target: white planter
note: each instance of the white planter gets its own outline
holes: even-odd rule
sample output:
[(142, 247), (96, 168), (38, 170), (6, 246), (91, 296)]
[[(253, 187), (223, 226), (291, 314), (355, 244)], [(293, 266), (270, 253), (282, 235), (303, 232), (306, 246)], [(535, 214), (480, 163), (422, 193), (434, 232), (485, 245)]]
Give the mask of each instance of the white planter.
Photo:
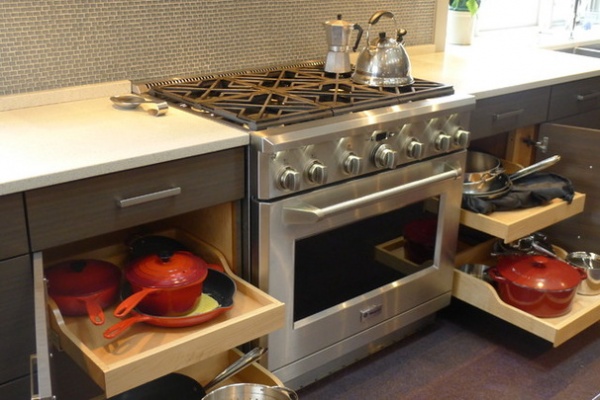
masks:
[(448, 10), (447, 31), (446, 36), (447, 42), (451, 44), (468, 45), (472, 43), (475, 27), (475, 18), (467, 11), (460, 11)]

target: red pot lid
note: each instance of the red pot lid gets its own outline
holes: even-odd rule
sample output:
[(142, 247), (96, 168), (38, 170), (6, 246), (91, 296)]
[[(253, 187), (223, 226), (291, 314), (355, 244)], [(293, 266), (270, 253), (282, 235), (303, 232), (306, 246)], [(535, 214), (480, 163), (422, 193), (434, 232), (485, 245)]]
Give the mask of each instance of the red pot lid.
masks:
[(186, 286), (204, 281), (208, 273), (208, 267), (205, 261), (191, 253), (186, 251), (176, 251), (174, 252), (167, 251), (157, 254), (151, 254), (136, 260), (126, 269), (126, 277), (128, 281), (141, 287), (162, 288), (170, 288)]
[(584, 277), (577, 269), (566, 263), (560, 260), (540, 255), (509, 256), (500, 258), (497, 267), (500, 274), (513, 283), (518, 285), (540, 290), (563, 290), (575, 288)]
[(52, 296), (81, 296), (101, 291), (119, 285), (121, 274), (119, 267), (107, 261), (88, 259), (77, 259), (63, 262), (50, 267), (45, 270), (45, 276), (48, 282), (48, 293)]

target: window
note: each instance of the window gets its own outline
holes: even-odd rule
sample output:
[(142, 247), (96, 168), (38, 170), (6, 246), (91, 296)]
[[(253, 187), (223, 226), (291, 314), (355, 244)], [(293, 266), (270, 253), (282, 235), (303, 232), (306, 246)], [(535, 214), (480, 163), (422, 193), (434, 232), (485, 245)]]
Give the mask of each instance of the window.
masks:
[(600, 8), (600, 0), (482, 0), (479, 15), (478, 28), (480, 32), (504, 29), (525, 28), (536, 28), (543, 32), (558, 27), (570, 27), (573, 21), (575, 1), (578, 1), (577, 26), (586, 29), (599, 22)]

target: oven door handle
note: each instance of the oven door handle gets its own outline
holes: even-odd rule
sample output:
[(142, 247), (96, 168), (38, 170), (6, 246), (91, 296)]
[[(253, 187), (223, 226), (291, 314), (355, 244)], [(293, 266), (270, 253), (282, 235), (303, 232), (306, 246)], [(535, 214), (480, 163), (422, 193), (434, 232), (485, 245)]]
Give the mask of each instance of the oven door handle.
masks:
[(288, 224), (306, 224), (318, 222), (328, 217), (351, 210), (395, 196), (411, 190), (443, 181), (460, 177), (462, 174), (462, 169), (451, 169), (451, 170), (416, 181), (408, 183), (353, 199), (320, 208), (316, 206), (305, 203), (301, 203), (291, 206), (287, 206), (283, 208), (283, 219)]

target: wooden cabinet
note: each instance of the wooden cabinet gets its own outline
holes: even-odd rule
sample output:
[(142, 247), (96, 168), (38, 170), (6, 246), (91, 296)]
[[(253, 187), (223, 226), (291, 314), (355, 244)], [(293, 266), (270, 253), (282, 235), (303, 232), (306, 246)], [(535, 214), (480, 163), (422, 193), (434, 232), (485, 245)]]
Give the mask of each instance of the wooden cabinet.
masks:
[(551, 92), (548, 115), (548, 120), (550, 121), (587, 112), (596, 109), (600, 108), (600, 76), (592, 78), (556, 85), (551, 88)]
[(0, 236), (2, 243), (0, 246), (0, 260), (28, 253), (28, 248), (27, 229), (25, 219), (25, 212), (23, 203), (22, 194), (13, 194), (0, 197)]
[[(243, 147), (223, 151), (29, 191), (25, 195), (33, 260), (34, 287), (37, 295), (44, 269), (67, 259), (88, 258), (103, 259), (124, 267), (127, 260), (126, 238), (136, 234), (161, 234), (177, 239), (209, 263), (221, 265), (232, 278), (237, 286), (233, 308), (215, 318), (198, 325), (178, 328), (158, 327), (139, 322), (114, 340), (103, 337), (104, 330), (121, 320), (113, 316), (114, 305), (105, 310), (106, 323), (100, 326), (93, 325), (87, 317), (64, 317), (54, 302), (43, 297), (42, 310), (49, 309), (48, 322), (52, 344), (65, 353), (110, 397), (171, 372), (189, 369), (229, 353), (231, 349), (270, 333), (283, 325), (285, 305), (236, 276), (229, 260), (234, 260), (240, 226), (237, 220), (245, 192), (245, 153)], [(217, 247), (225, 243), (224, 253)]]
[(30, 355), (35, 352), (35, 343), (33, 309), (33, 299), (31, 263), (28, 253), (28, 243), (22, 194), (13, 194), (0, 197), (0, 239), (2, 243), (0, 247), (0, 295), (0, 363), (2, 367), (0, 371), (0, 398), (20, 398), (13, 395), (20, 393), (29, 393), (29, 381)]
[(33, 298), (31, 262), (28, 254), (17, 257), (0, 261), (0, 306), (0, 358), (2, 366), (0, 370), (0, 398), (15, 398), (7, 395), (16, 390), (24, 390), (23, 385), (29, 390), (30, 355), (35, 353), (34, 302)]
[[(538, 141), (547, 140), (548, 146), (545, 153), (538, 149), (536, 156), (538, 161), (555, 154), (561, 155), (561, 162), (552, 167), (552, 171), (572, 180), (577, 194), (570, 205), (558, 198), (544, 206), (507, 212), (496, 212), (489, 215), (478, 214), (465, 210), (461, 210), (461, 224), (508, 242), (513, 241), (536, 231), (547, 233), (554, 244), (569, 251), (581, 250), (594, 251), (600, 238), (594, 216), (600, 211), (600, 203), (592, 197), (588, 200), (583, 193), (596, 194), (600, 188), (596, 183), (596, 174), (600, 135), (600, 78), (591, 78), (533, 91), (535, 95), (529, 100), (519, 100), (519, 93), (488, 100), (488, 104), (478, 104), (471, 128), (476, 138), (478, 126), (485, 128), (484, 134), (501, 132), (499, 127), (489, 126), (492, 121), (493, 106), (503, 103), (506, 111), (512, 108), (527, 110), (529, 103), (535, 116), (526, 120), (526, 125), (538, 124), (547, 120), (568, 116), (552, 123), (543, 123), (531, 131), (539, 131)], [(530, 332), (558, 346), (579, 333), (600, 319), (600, 296), (585, 296), (577, 294), (572, 309), (567, 315), (556, 318), (539, 318), (522, 311), (503, 302), (492, 285), (455, 269), (453, 296)], [(456, 261), (457, 266), (467, 263), (480, 263), (493, 264), (494, 260), (490, 255), (493, 240), (459, 252)], [(548, 108), (548, 116), (542, 118), (544, 103)], [(566, 126), (577, 121), (580, 127)], [(507, 126), (503, 131), (516, 128)], [(583, 114), (584, 110), (593, 110)]]
[(241, 199), (244, 195), (244, 152), (242, 148), (228, 150), (151, 166), (30, 191), (25, 194), (30, 228), (31, 246), (34, 251), (88, 238), (226, 202)]
[(600, 253), (600, 225), (598, 218), (600, 211), (600, 199), (597, 195), (600, 191), (600, 184), (598, 174), (600, 170), (600, 109), (540, 125), (539, 137), (547, 142), (547, 154), (537, 152), (537, 158), (543, 158), (548, 154), (560, 154), (562, 160), (553, 167), (553, 171), (570, 179), (575, 189), (590, 194), (586, 202), (586, 206), (582, 213), (574, 217), (555, 224), (547, 230), (549, 235), (556, 240), (556, 244), (569, 251), (589, 251)]
[(547, 117), (548, 102), (550, 95), (550, 87), (545, 87), (479, 100), (477, 100), (476, 109), (472, 112), (470, 122), (471, 139), (475, 140), (490, 136), (498, 133), (505, 132), (526, 126), (537, 124), (546, 121)]

